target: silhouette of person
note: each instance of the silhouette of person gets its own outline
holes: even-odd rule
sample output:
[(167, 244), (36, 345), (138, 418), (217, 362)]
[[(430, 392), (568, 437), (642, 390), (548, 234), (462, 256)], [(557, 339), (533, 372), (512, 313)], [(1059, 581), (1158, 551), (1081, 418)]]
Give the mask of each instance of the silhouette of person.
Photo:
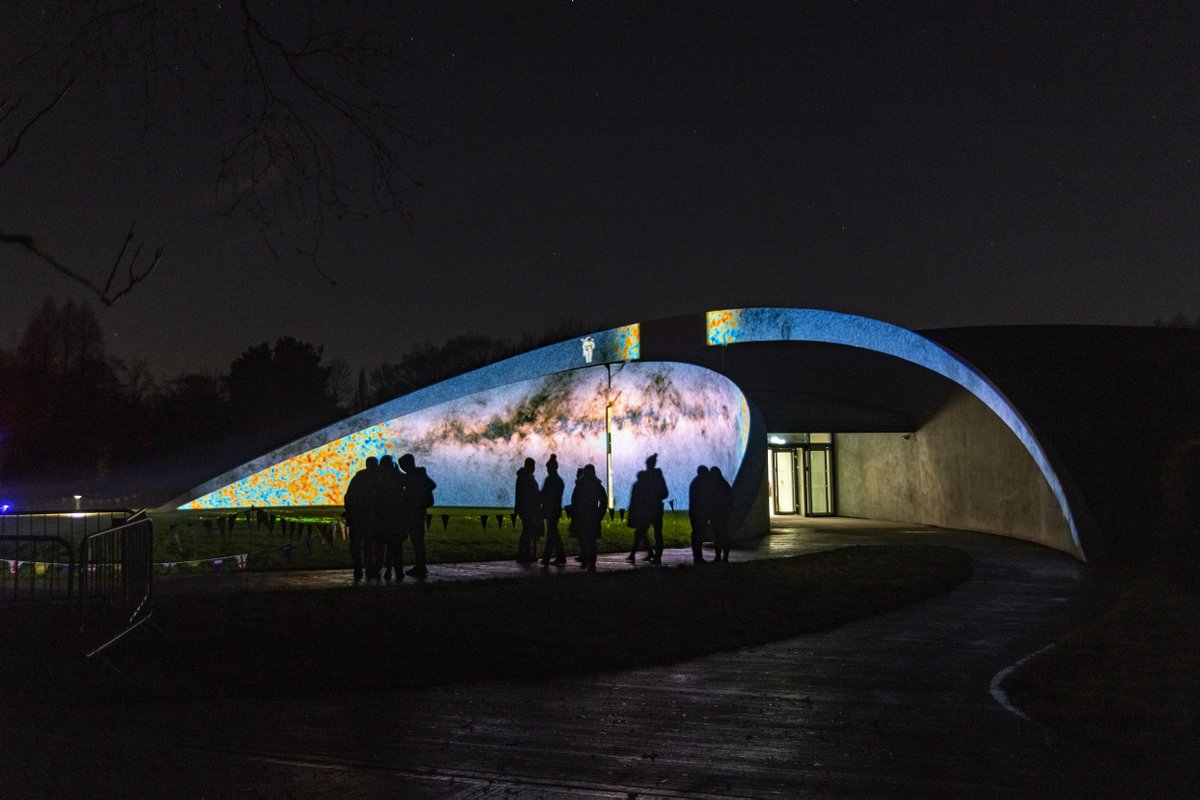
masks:
[(627, 519), (627, 527), (634, 530), (631, 550), (626, 560), (630, 562), (636, 562), (637, 554), (641, 546), (645, 545), (647, 553), (645, 560), (650, 561), (654, 560), (654, 550), (649, 543), (647, 533), (653, 517), (653, 501), (648, 497), (649, 485), (646, 469), (638, 472), (631, 488)]
[(563, 479), (558, 473), (558, 464), (556, 455), (552, 454), (546, 463), (547, 474), (540, 491), (541, 514), (545, 524), (546, 542), (541, 561), (542, 566), (549, 566), (551, 562), (556, 566), (562, 566), (566, 564), (564, 545), (558, 529), (558, 523), (562, 513), (562, 503), (565, 486)]
[(689, 519), (691, 527), (691, 545), (694, 563), (706, 563), (703, 554), (703, 544), (712, 515), (711, 508), (711, 488), (712, 482), (709, 476), (709, 467), (700, 464), (697, 468), (697, 473), (689, 485)]
[(372, 511), (371, 504), (371, 484), (379, 462), (378, 458), (371, 456), (366, 459), (364, 468), (357, 471), (348, 484), (344, 497), (344, 516), (349, 532), (349, 543), (354, 581), (360, 581), (364, 576), (366, 542), (370, 537), (369, 528)]
[[(573, 510), (570, 504), (565, 507), (568, 520), (568, 531), (569, 535), (577, 539), (578, 537), (575, 527), (573, 516)], [(583, 467), (579, 467), (576, 472), (575, 481), (577, 486), (584, 472)], [(582, 563), (582, 555), (578, 552), (574, 557), (574, 561)]]
[(593, 465), (588, 464), (583, 469), (575, 483), (571, 497), (571, 508), (572, 528), (579, 541), (581, 566), (591, 572), (596, 572), (597, 550), (597, 541), (599, 537), (602, 517), (607, 506), (607, 494), (603, 485), (598, 478)]
[(540, 501), (538, 487), (534, 476), (535, 462), (533, 458), (526, 458), (522, 467), (518, 469), (514, 492), (514, 510), (521, 522), (521, 531), (518, 542), (516, 561), (521, 564), (531, 564), (536, 558), (536, 550), (540, 521)]
[(408, 538), (412, 544), (414, 565), (404, 573), (417, 578), (425, 578), (428, 574), (426, 559), (425, 536), (425, 519), (428, 508), (434, 504), (434, 491), (436, 484), (428, 475), (424, 467), (416, 466), (414, 457), (410, 452), (400, 456), (399, 464), (404, 474), (404, 487), (401, 503), (402, 535)]
[(405, 480), (390, 455), (384, 455), (380, 460), (376, 475), (378, 491), (379, 519), (374, 544), (374, 562), (376, 571), (382, 570), (384, 580), (391, 581), (394, 573), (397, 580), (403, 580), (403, 541), (405, 533), (403, 522), (403, 495), (405, 487)]
[(645, 513), (649, 518), (646, 524), (653, 527), (655, 540), (652, 558), (653, 563), (660, 565), (664, 547), (662, 534), (663, 516), (663, 502), (669, 497), (669, 493), (662, 470), (656, 466), (657, 454), (653, 454), (646, 459), (645, 479), (646, 482), (644, 504)]
[(711, 502), (711, 522), (716, 552), (715, 561), (728, 562), (730, 547), (729, 531), (730, 519), (733, 510), (734, 500), (733, 490), (717, 466), (713, 466), (708, 469), (712, 487)]

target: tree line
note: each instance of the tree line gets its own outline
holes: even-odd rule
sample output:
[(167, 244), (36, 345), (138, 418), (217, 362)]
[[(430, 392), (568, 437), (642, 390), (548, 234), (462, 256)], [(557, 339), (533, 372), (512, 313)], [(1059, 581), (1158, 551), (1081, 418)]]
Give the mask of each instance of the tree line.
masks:
[(276, 446), (358, 411), (494, 361), (577, 333), (577, 325), (565, 321), (549, 332), (514, 342), (477, 334), (458, 335), (439, 344), (421, 343), (409, 347), (397, 360), (354, 372), (344, 360), (325, 358), (322, 346), (287, 336), (249, 346), (222, 371), (189, 372), (159, 381), (140, 360), (125, 361), (106, 352), (103, 329), (89, 303), (46, 298), (32, 315), (12, 350), (0, 349), (0, 370), (5, 388), (0, 394), (0, 483), (95, 477), (158, 457), (195, 450), (250, 436), (264, 447)]

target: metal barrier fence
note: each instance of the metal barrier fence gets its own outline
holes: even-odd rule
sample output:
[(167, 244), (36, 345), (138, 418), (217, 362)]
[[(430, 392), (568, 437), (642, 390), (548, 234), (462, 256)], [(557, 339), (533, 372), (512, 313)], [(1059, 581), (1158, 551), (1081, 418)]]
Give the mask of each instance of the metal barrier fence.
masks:
[(86, 536), (124, 523), (135, 513), (127, 508), (100, 511), (64, 511), (54, 510), (15, 514), (0, 514), (0, 602), (21, 600), (68, 599), (73, 595), (75, 554), (80, 543)]
[(74, 549), (71, 542), (59, 536), (21, 535), (0, 535), (0, 602), (57, 598), (71, 599), (73, 582)]
[(84, 652), (90, 659), (148, 621), (153, 613), (152, 592), (153, 523), (142, 511), (130, 518), (125, 524), (85, 536), (78, 549), (78, 589), (80, 629)]
[(136, 513), (132, 510), (124, 508), (96, 511), (60, 510), (42, 510), (31, 512), (0, 514), (0, 538), (17, 535), (56, 536), (70, 541), (76, 546), (85, 535), (124, 524)]

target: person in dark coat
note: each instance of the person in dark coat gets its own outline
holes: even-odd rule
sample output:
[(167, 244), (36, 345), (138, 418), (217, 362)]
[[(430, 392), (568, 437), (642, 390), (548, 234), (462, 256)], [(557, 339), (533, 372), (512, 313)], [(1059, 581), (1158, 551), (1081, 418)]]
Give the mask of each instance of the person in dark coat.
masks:
[(730, 547), (729, 525), (734, 503), (734, 497), (732, 488), (717, 466), (711, 466), (709, 472), (712, 488), (711, 523), (716, 551), (715, 561), (728, 562)]
[(691, 545), (694, 563), (706, 563), (703, 554), (703, 545), (711, 518), (711, 481), (709, 477), (709, 467), (700, 464), (697, 468), (697, 473), (689, 485), (689, 501), (688, 510), (691, 529)]
[(349, 483), (344, 495), (345, 510), (343, 514), (349, 531), (348, 535), (354, 580), (359, 581), (364, 577), (365, 559), (365, 543), (370, 536), (369, 528), (372, 511), (371, 504), (371, 485), (374, 471), (378, 466), (378, 458), (373, 456), (366, 459), (364, 468), (356, 472)]
[(644, 506), (645, 512), (649, 518), (646, 524), (654, 529), (654, 548), (651, 560), (656, 564), (660, 564), (664, 548), (662, 531), (663, 521), (663, 503), (669, 497), (669, 493), (662, 470), (656, 466), (657, 454), (652, 454), (646, 461), (645, 478), (646, 482)]
[(589, 464), (584, 467), (575, 484), (571, 498), (571, 512), (572, 528), (579, 541), (581, 566), (592, 572), (596, 572), (597, 550), (597, 541), (599, 537), (602, 518), (607, 506), (607, 494), (603, 485), (596, 475), (594, 466)]
[(414, 565), (404, 573), (417, 578), (425, 578), (428, 573), (426, 561), (425, 536), (425, 520), (428, 508), (434, 504), (434, 491), (436, 484), (428, 475), (425, 468), (416, 465), (414, 456), (409, 452), (400, 457), (399, 464), (404, 474), (404, 487), (401, 504), (402, 535), (412, 543)]
[[(568, 532), (571, 537), (578, 539), (573, 518), (573, 511), (569, 502), (565, 507), (566, 514), (568, 519)], [(579, 467), (576, 472), (575, 481), (576, 487), (584, 472), (583, 467)], [(582, 565), (583, 560), (581, 553), (577, 553), (574, 560)]]
[(403, 520), (403, 495), (405, 487), (405, 479), (390, 455), (384, 455), (380, 460), (376, 474), (378, 497), (378, 517), (374, 540), (374, 562), (377, 574), (381, 569), (383, 579), (390, 582), (394, 575), (397, 580), (403, 580), (403, 542), (405, 535)]
[(545, 525), (546, 542), (541, 561), (542, 566), (548, 566), (552, 563), (556, 566), (562, 566), (566, 564), (564, 545), (558, 529), (558, 523), (562, 513), (562, 502), (565, 486), (563, 479), (559, 474), (556, 455), (552, 454), (546, 464), (547, 474), (540, 491), (541, 515)]
[(530, 564), (536, 559), (537, 541), (540, 531), (540, 501), (538, 487), (534, 476), (535, 462), (533, 458), (526, 458), (523, 465), (517, 472), (514, 494), (514, 511), (521, 520), (521, 530), (518, 543), (516, 561), (521, 564)]
[(631, 488), (626, 525), (634, 531), (631, 551), (625, 560), (635, 563), (640, 546), (645, 546), (647, 553), (645, 560), (650, 561), (654, 560), (655, 550), (649, 543), (647, 532), (653, 518), (654, 508), (648, 494), (649, 488), (646, 470), (638, 472)]

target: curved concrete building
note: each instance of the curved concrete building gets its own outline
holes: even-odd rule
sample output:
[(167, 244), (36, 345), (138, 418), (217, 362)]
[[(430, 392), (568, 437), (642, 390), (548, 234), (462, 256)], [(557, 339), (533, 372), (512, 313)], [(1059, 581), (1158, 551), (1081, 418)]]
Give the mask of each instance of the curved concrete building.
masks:
[[(739, 538), (766, 534), (771, 514), (835, 515), (885, 519), (988, 532), (1037, 542), (1082, 559), (1107, 548), (1104, 533), (1116, 520), (1097, 517), (1095, 495), (1106, 487), (1080, 460), (1081, 447), (1046, 410), (1057, 406), (1054, 397), (1039, 396), (1053, 342), (1030, 348), (1018, 367), (1002, 360), (1013, 355), (1014, 328), (915, 333), (881, 321), (827, 311), (784, 308), (726, 309), (613, 329), (525, 353), (401, 397), (312, 434), (205, 483), (170, 504), (186, 508), (339, 504), (350, 476), (370, 454), (413, 452), (439, 483), (438, 505), (504, 506), (511, 502), (512, 474), (526, 455), (542, 462), (556, 452), (569, 485), (572, 470), (592, 462), (609, 485), (614, 504), (623, 505), (634, 476), (646, 457), (657, 452), (678, 509), (686, 505), (686, 487), (697, 464), (717, 465), (734, 480)], [(977, 366), (990, 358), (1003, 381)], [(1194, 337), (1180, 340), (1184, 359), (1196, 345)], [(995, 331), (1007, 332), (1009, 345), (994, 346)], [(1172, 430), (1169, 437), (1188, 442), (1188, 432)]]

